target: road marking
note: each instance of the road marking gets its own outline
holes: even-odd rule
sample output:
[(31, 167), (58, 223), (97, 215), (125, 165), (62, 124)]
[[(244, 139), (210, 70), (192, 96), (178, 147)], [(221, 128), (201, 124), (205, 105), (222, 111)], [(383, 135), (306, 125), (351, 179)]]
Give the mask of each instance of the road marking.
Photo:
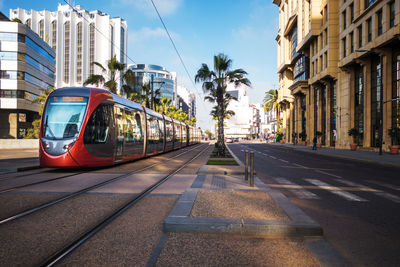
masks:
[(285, 184), (281, 186), (285, 186), (288, 185), (298, 187), (296, 188), (286, 188), (287, 190), (291, 192), (299, 198), (302, 199), (320, 199), (317, 195), (311, 192), (306, 190), (300, 186), (286, 179), (281, 177), (278, 177), (273, 179), (279, 183), (281, 184)]
[(376, 184), (387, 188), (395, 190), (400, 191), (400, 187), (398, 186), (391, 185), (383, 182), (374, 181), (372, 180), (368, 180), (368, 182)]
[(338, 187), (332, 186), (319, 180), (315, 179), (303, 179), (310, 183), (315, 185), (321, 188), (326, 189), (326, 187), (329, 187), (328, 191), (332, 193), (342, 197), (346, 199), (352, 201), (364, 202), (368, 201), (364, 199), (355, 195), (342, 190)]
[(277, 158), (273, 156), (268, 156), (274, 159), (278, 159)]
[(330, 176), (338, 178), (343, 178), (340, 176), (332, 174), (322, 171), (318, 170), (313, 170), (316, 172)]
[(281, 159), (277, 159), (282, 162), (289, 163), (288, 161)]
[(295, 163), (292, 164), (294, 165), (305, 169), (309, 169), (309, 168), (299, 164)]
[[(397, 196), (389, 193), (378, 190), (374, 191), (372, 191), (372, 193), (383, 198), (390, 200), (396, 203), (400, 203), (400, 197)], [(354, 182), (340, 179), (334, 179), (338, 182), (351, 186), (359, 187), (363, 187), (369, 189), (373, 189), (367, 186), (364, 186)]]

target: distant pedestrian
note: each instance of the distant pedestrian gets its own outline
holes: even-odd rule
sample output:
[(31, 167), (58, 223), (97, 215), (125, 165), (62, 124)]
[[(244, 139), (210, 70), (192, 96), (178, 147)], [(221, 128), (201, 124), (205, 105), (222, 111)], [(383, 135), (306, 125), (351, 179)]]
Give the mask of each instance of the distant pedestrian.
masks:
[(317, 139), (316, 135), (313, 139), (313, 145), (312, 150), (317, 150)]

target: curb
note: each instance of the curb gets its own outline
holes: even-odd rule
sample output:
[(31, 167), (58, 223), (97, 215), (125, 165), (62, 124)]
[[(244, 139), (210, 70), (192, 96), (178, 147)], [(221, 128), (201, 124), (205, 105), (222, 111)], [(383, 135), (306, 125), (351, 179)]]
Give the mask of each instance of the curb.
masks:
[(385, 166), (400, 167), (400, 164), (385, 162), (381, 162), (372, 160), (356, 158), (341, 155), (333, 154), (320, 153), (313, 151), (311, 151), (303, 149), (299, 149), (291, 147), (284, 145), (276, 144), (274, 145), (270, 144), (266, 144), (273, 147), (283, 148), (291, 150), (302, 151), (306, 153), (313, 154), (323, 155), (329, 157), (344, 159), (349, 160), (353, 160), (362, 162), (367, 163), (373, 163), (383, 165)]
[[(319, 224), (314, 221), (288, 200), (284, 195), (277, 191), (273, 191), (267, 188), (260, 180), (256, 178), (256, 183), (265, 186), (256, 192), (265, 192), (269, 194), (285, 212), (292, 221), (260, 220), (238, 219), (216, 218), (201, 218), (191, 217), (190, 214), (196, 199), (199, 190), (207, 190), (194, 188), (186, 189), (177, 202), (163, 223), (163, 232), (189, 232), (212, 233), (225, 233), (247, 235), (292, 237), (293, 236), (323, 236), (323, 231)], [(237, 191), (249, 191), (247, 190), (234, 190)], [(250, 190), (253, 192), (256, 190)]]

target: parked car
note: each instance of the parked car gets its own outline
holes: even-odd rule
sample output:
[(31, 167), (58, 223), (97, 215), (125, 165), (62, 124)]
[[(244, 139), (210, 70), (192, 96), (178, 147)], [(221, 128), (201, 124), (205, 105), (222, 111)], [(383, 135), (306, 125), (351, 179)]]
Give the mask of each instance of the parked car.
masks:
[(226, 143), (233, 143), (233, 139), (231, 138), (227, 138), (226, 141)]

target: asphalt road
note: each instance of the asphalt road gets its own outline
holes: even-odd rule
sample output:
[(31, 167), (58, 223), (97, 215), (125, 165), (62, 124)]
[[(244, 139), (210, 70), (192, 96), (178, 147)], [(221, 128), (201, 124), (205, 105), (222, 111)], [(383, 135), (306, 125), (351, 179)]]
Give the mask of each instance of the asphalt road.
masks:
[(345, 258), (355, 266), (400, 266), (400, 168), (352, 160), (348, 160), (314, 154), (287, 148), (276, 147), (266, 144), (229, 144), (230, 149), (244, 162), (244, 150), (254, 151), (257, 175), (263, 182), (285, 194), (289, 199), (323, 227), (325, 239)]

